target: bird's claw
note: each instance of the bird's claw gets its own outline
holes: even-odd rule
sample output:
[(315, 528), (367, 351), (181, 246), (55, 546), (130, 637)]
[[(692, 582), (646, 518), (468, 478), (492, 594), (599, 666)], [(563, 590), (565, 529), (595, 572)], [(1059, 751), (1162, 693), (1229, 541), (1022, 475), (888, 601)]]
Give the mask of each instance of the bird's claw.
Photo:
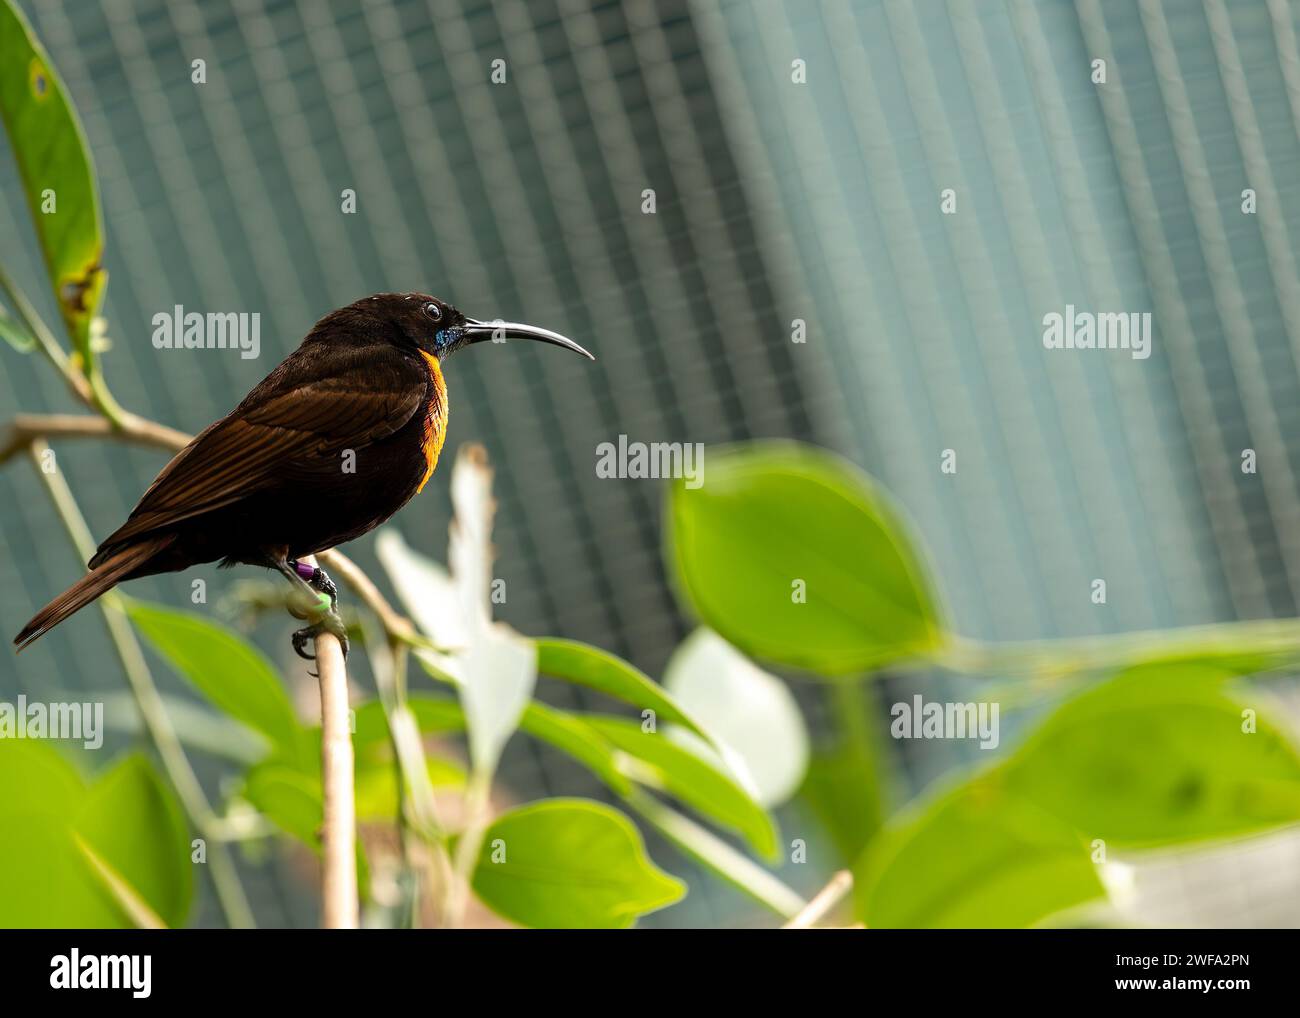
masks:
[(341, 646), (344, 659), (347, 659), (350, 647), (345, 625), (337, 612), (330, 611), (312, 625), (292, 632), (292, 647), (298, 656), (306, 660), (316, 660), (316, 654), (307, 652), (306, 645), (309, 640), (314, 643), (318, 635), (324, 632), (329, 632), (337, 638)]

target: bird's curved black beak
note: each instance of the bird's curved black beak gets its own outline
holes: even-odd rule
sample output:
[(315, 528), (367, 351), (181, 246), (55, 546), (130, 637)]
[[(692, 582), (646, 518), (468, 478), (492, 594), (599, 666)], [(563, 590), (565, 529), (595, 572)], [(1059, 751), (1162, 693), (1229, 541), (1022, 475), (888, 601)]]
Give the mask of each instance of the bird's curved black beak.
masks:
[(572, 340), (555, 332), (540, 327), (519, 323), (498, 321), (494, 322), (482, 322), (467, 318), (463, 330), (465, 345), (486, 341), (504, 342), (511, 340), (533, 340), (558, 346), (579, 354), (595, 361), (594, 355)]

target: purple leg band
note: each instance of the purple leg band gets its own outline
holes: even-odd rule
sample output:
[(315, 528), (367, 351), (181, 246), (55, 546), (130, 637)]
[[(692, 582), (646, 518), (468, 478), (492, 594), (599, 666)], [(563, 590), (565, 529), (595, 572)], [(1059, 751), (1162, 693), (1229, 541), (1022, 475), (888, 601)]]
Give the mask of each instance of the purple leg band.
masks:
[(311, 581), (316, 573), (316, 568), (306, 563), (298, 562), (294, 562), (294, 568), (298, 575), (305, 580)]

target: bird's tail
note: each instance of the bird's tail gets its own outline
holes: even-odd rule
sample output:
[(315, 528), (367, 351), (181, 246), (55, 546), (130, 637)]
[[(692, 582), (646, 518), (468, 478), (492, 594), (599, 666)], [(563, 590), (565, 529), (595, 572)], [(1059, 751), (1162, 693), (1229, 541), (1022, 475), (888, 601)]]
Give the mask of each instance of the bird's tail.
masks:
[(163, 535), (131, 544), (107, 556), (81, 579), (52, 601), (31, 619), (13, 641), (19, 652), (46, 632), (112, 588), (172, 542), (174, 535)]

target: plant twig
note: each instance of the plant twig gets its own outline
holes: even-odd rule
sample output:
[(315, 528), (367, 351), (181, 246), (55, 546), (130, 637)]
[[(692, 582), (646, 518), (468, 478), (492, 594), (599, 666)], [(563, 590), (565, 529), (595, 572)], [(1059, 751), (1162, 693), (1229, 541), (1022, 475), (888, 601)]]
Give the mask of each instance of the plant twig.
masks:
[[(110, 591), (99, 602), (111, 640), (123, 666), (131, 691), (149, 737), (192, 825), (208, 842), (208, 866), (218, 900), (230, 926), (238, 928), (252, 928), (255, 922), (232, 858), (225, 844), (210, 832), (216, 819), (170, 721), (139, 644), (116, 595)], [(44, 460), (48, 446), (39, 439), (30, 443), (29, 450), (37, 474), (50, 496), (58, 516), (83, 560), (88, 559), (95, 550), (94, 542), (69, 486), (59, 470), (46, 472)]]
[(707, 867), (729, 883), (769, 909), (788, 920), (800, 914), (807, 907), (804, 899), (775, 876), (696, 822), (670, 808), (648, 793), (635, 788), (621, 798), (662, 834), (693, 858)]
[(191, 437), (179, 431), (123, 411), (121, 427), (115, 428), (109, 420), (101, 416), (84, 414), (19, 414), (13, 417), (0, 434), (0, 465), (25, 450), (33, 440), (73, 437), (111, 438), (175, 451), (185, 447)]
[[(323, 925), (331, 929), (355, 929), (359, 925), (356, 859), (356, 816), (354, 792), (354, 760), (350, 729), (347, 676), (341, 643), (332, 633), (322, 632), (314, 640), (321, 704), (321, 752), (323, 803), (323, 875), (322, 879)], [(311, 556), (302, 561), (315, 565)]]
[(806, 907), (784, 925), (783, 929), (796, 929), (809, 928), (827, 916), (846, 897), (853, 887), (853, 876), (850, 870), (841, 870), (834, 874), (830, 881), (814, 897)]

